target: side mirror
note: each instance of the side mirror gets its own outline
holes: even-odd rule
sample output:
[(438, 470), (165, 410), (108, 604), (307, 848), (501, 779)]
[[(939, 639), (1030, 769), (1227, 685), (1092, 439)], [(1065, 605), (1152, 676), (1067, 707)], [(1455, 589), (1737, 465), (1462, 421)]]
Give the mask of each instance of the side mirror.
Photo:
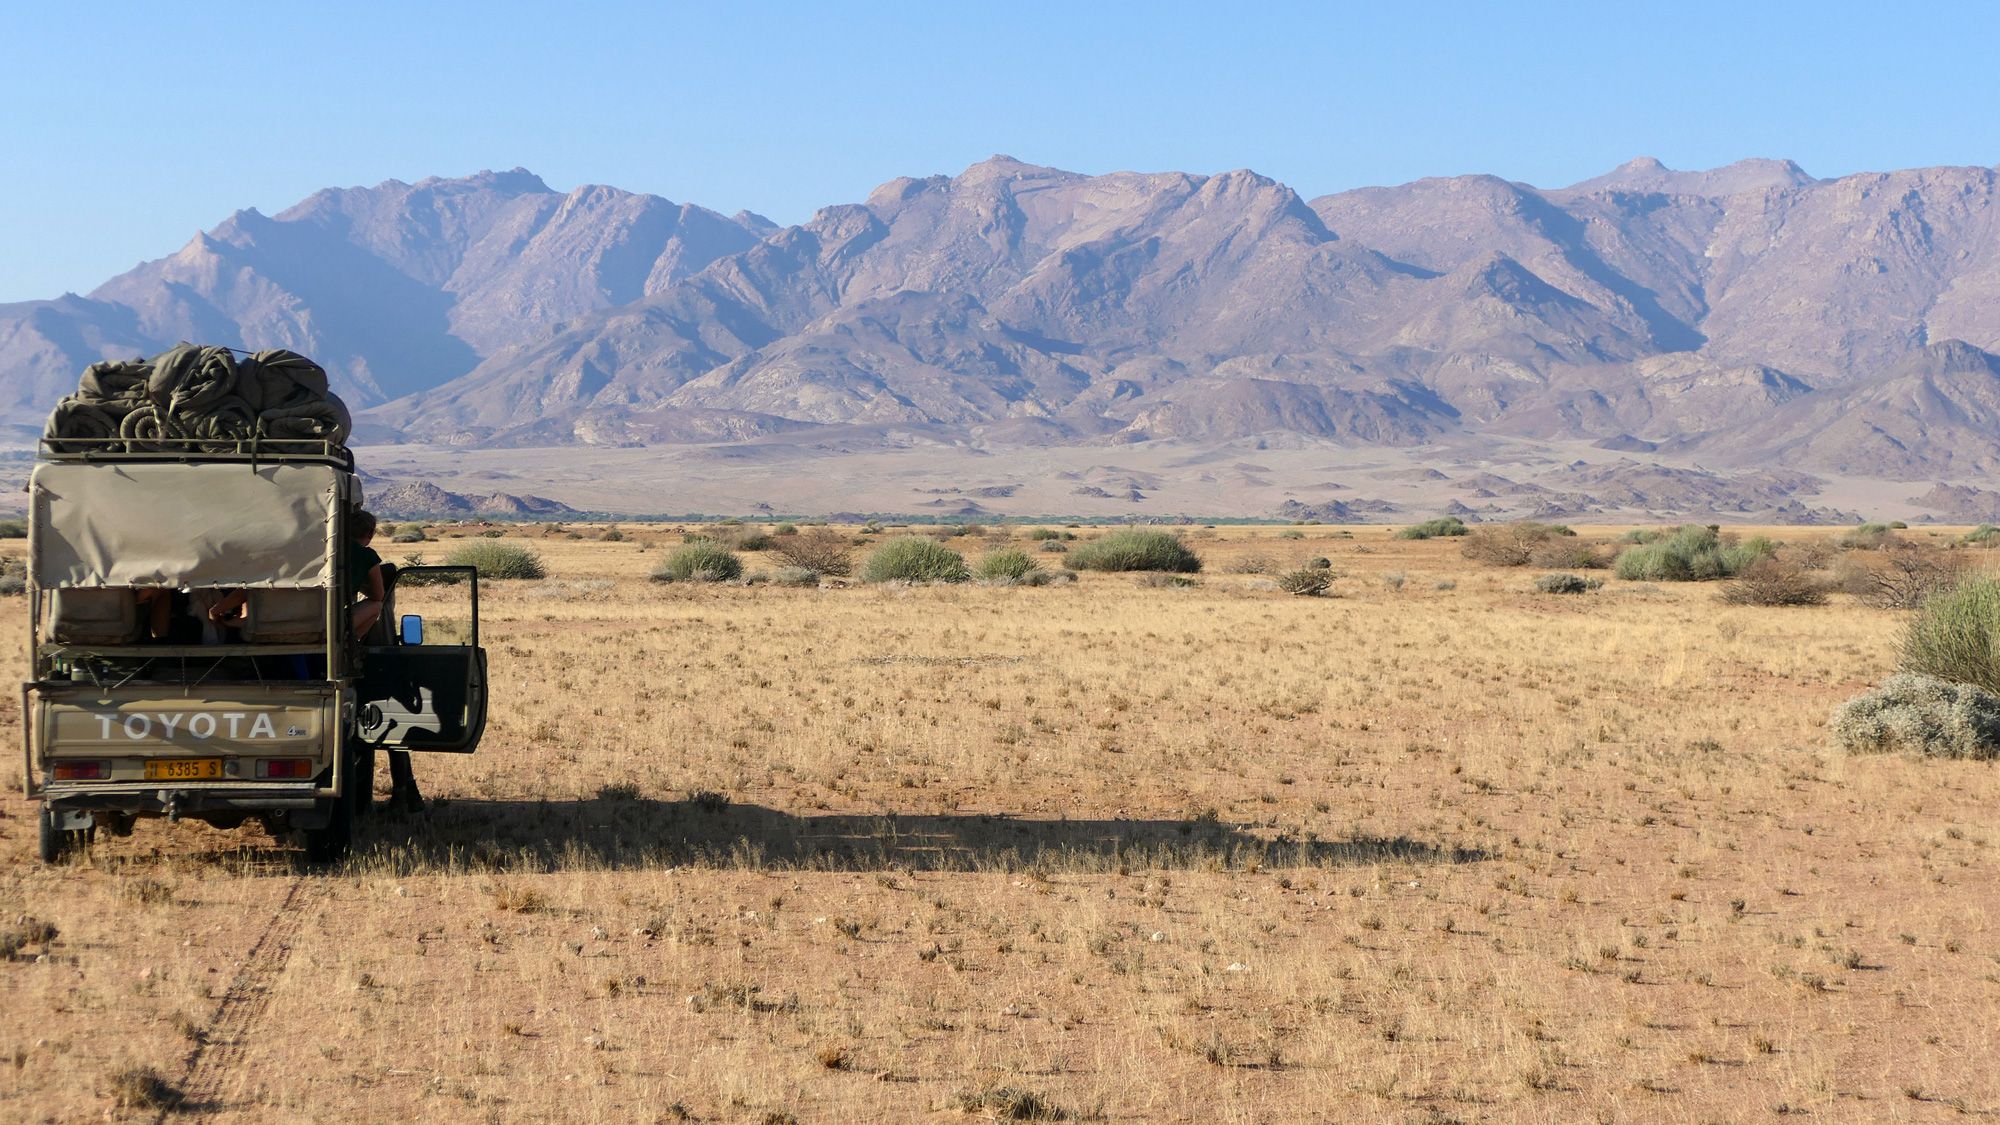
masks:
[(400, 620), (400, 637), (402, 645), (415, 646), (423, 645), (424, 630), (423, 619), (420, 615), (408, 614), (402, 616)]

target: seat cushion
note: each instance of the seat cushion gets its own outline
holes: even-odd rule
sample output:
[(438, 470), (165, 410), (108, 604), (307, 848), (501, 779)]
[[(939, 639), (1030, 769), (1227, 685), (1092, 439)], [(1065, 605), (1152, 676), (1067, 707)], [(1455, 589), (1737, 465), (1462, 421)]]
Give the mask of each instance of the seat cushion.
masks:
[(309, 589), (253, 589), (248, 592), (247, 613), (241, 634), (246, 643), (268, 643), (298, 644), (319, 643), (325, 638), (326, 590)]
[(120, 587), (99, 588), (57, 588), (53, 593), (51, 613), (46, 637), (55, 643), (115, 645), (135, 643), (141, 633), (136, 589)]

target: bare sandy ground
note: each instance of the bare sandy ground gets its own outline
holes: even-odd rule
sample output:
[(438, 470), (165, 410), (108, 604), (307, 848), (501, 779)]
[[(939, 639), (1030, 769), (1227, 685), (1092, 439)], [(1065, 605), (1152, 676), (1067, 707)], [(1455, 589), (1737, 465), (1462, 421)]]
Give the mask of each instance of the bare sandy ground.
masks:
[[(623, 543), (526, 531), (552, 568), (548, 582), (492, 583), (485, 602), (496, 692), (491, 732), (478, 755), (419, 762), (434, 807), (425, 819), (379, 823), (347, 866), (304, 876), (259, 833), (147, 824), (67, 870), (36, 865), (31, 804), (0, 802), (0, 924), (56, 926), (0, 964), (0, 1116), (15, 1120), (157, 1120), (167, 1099), (221, 1120), (712, 1120), (1524, 1121), (1923, 1120), (2000, 1116), (2000, 934), (1994, 764), (1845, 756), (1827, 748), (1827, 711), (1891, 670), (1900, 616), (1839, 597), (1823, 608), (1723, 606), (1714, 585), (1619, 583), (1570, 599), (1532, 593), (1529, 573), (1468, 563), (1451, 541), (1397, 542), (1378, 529), (1191, 530), (1209, 566), (1192, 589), (1103, 574), (1051, 588), (694, 587), (645, 581), (677, 533), (629, 526)], [(1257, 572), (1320, 555), (1341, 573), (1330, 599), (1286, 597)], [(0, 734), (18, 734), (18, 702), (5, 702)]]

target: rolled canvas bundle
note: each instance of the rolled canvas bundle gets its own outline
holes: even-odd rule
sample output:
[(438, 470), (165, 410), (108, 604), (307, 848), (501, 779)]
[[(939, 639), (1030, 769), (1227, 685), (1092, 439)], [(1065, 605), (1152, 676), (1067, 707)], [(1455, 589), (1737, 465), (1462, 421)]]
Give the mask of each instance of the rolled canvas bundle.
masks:
[(325, 369), (298, 353), (282, 349), (262, 351), (240, 360), (227, 348), (183, 343), (151, 359), (100, 362), (85, 369), (76, 392), (59, 403), (49, 418), (44, 437), (57, 452), (229, 452), (258, 440), (302, 440), (344, 445), (351, 432), (351, 415), (342, 400), (331, 391)]

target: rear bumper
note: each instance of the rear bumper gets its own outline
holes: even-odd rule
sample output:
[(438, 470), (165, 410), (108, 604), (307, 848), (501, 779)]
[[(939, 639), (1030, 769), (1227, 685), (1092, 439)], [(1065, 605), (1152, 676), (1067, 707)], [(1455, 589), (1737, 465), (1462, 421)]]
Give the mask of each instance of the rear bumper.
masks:
[(186, 816), (200, 818), (212, 815), (252, 815), (282, 811), (315, 809), (320, 799), (315, 786), (309, 783), (300, 785), (274, 785), (252, 789), (199, 789), (195, 788), (115, 786), (85, 788), (49, 785), (41, 794), (48, 806), (59, 813), (85, 816), (94, 812), (113, 812), (138, 816)]

